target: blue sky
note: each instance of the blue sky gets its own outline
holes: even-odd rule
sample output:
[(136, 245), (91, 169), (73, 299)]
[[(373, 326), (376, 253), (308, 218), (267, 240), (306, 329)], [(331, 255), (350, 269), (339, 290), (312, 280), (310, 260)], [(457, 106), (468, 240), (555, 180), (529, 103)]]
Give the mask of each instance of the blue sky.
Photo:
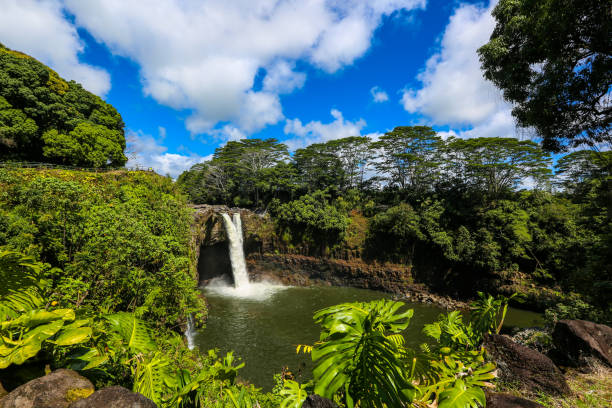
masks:
[(158, 172), (176, 177), (183, 170), (207, 158), (223, 143), (245, 137), (277, 138), (295, 149), (312, 143), (353, 135), (368, 135), (374, 138), (399, 125), (428, 124), (445, 136), (470, 137), (483, 136), (520, 137), (513, 125), (510, 109), (493, 86), (482, 78), (475, 49), (487, 41), (493, 28), (490, 3), (431, 0), (231, 0), (216, 1), (190, 0), (127, 1), (119, 0), (3, 0), (3, 12), (0, 16), (0, 42), (11, 48), (23, 51), (46, 63), (68, 79), (74, 79), (118, 108), (126, 124), (129, 164), (155, 168)]

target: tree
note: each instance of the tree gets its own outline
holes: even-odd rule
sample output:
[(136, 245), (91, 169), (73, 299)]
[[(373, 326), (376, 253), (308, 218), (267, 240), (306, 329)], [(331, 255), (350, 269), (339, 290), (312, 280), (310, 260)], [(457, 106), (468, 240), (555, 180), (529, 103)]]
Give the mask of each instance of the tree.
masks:
[(340, 242), (344, 235), (349, 221), (346, 214), (330, 203), (330, 198), (326, 191), (318, 191), (304, 195), (297, 199), (284, 204), (272, 205), (270, 211), (282, 226), (289, 228), (295, 238), (299, 238), (301, 242), (306, 242), (310, 244), (322, 254), (326, 253), (326, 249)]
[(558, 151), (585, 143), (589, 145), (612, 141), (610, 132), (611, 128), (612, 110), (610, 88), (612, 84), (612, 47), (610, 3), (599, 0), (501, 0), (492, 11), (497, 23), (489, 42), (478, 50), (485, 76), (503, 91), (505, 99), (514, 104), (513, 115), (521, 127), (533, 127), (543, 139), (543, 146), (546, 150)]
[(105, 167), (109, 165), (115, 167), (123, 166), (127, 160), (123, 152), (125, 148), (125, 138), (119, 131), (110, 129), (105, 126), (84, 122), (77, 125), (69, 134), (61, 134), (55, 128), (44, 133), (42, 139), (44, 143), (43, 150), (43, 157), (49, 161), (89, 167)]
[(367, 137), (352, 136), (327, 142), (327, 144), (337, 157), (342, 165), (342, 174), (344, 179), (341, 186), (343, 190), (354, 188), (363, 184), (365, 172), (371, 152), (370, 147), (371, 139)]
[(18, 155), (18, 148), (29, 145), (32, 139), (36, 137), (38, 131), (38, 127), (34, 121), (26, 116), (24, 112), (11, 106), (6, 99), (0, 96), (0, 155), (7, 157), (14, 155)]
[(377, 257), (386, 259), (395, 262), (406, 262), (411, 263), (414, 259), (416, 243), (427, 239), (421, 228), (421, 219), (418, 213), (408, 204), (403, 203), (399, 205), (390, 208), (386, 211), (378, 214), (370, 220), (366, 241), (370, 253), (376, 253)]
[(390, 185), (396, 185), (403, 189), (409, 188), (416, 192), (423, 192), (431, 188), (437, 179), (440, 163), (439, 149), (442, 143), (442, 139), (438, 137), (432, 128), (424, 126), (414, 126), (410, 127), (398, 127), (380, 137), (379, 141), (373, 144), (374, 148), (379, 149), (381, 153), (375, 165), (378, 172), (386, 175)]
[(9, 49), (0, 44), (0, 160), (21, 160), (42, 161), (72, 165), (89, 166), (122, 166), (127, 161), (123, 153), (125, 148), (124, 123), (117, 110), (97, 96), (85, 90), (74, 81), (65, 81), (57, 73), (38, 61), (24, 54)]
[[(278, 196), (282, 190), (291, 193), (295, 177), (292, 170), (287, 165), (289, 158), (287, 146), (274, 139), (244, 139), (237, 141), (230, 141), (224, 146), (216, 149), (212, 160), (194, 165), (191, 169), (180, 175), (178, 182), (189, 195), (192, 201), (199, 203), (205, 202), (247, 206), (254, 205), (259, 207), (262, 203), (262, 193), (268, 198)], [(272, 186), (270, 176), (276, 181), (276, 186)]]
[(331, 145), (326, 143), (316, 143), (295, 151), (293, 158), (297, 171), (302, 183), (309, 192), (320, 189), (333, 188), (339, 190), (345, 177), (342, 163)]
[(456, 139), (452, 138), (448, 142), (448, 148), (453, 159), (447, 162), (452, 166), (452, 172), (460, 172), (454, 175), (463, 178), (469, 188), (485, 193), (491, 198), (497, 198), (503, 193), (509, 191), (531, 177), (538, 185), (546, 182), (552, 173), (549, 168), (551, 160), (549, 155), (542, 151), (538, 145), (531, 141), (521, 141), (511, 138), (488, 137), (490, 138)]
[(604, 182), (609, 177), (612, 170), (612, 151), (600, 152), (589, 150), (580, 150), (568, 154), (560, 158), (555, 167), (558, 183), (568, 192), (578, 196), (584, 197), (590, 189), (591, 181), (600, 180)]

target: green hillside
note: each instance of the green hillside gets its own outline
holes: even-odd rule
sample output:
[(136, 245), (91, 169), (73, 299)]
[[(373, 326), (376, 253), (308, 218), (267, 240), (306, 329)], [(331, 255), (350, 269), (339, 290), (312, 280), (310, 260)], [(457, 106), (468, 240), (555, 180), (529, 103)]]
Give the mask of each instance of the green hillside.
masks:
[(0, 161), (39, 161), (62, 164), (92, 167), (123, 166), (127, 160), (123, 152), (125, 148), (124, 123), (116, 109), (85, 89), (78, 83), (62, 79), (56, 72), (30, 56), (7, 48), (0, 44)]

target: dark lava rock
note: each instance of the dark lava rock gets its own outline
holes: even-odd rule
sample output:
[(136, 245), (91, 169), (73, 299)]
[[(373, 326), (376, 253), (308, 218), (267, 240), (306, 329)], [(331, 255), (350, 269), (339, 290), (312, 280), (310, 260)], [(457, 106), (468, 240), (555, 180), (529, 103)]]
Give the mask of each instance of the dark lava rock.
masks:
[(510, 394), (504, 393), (486, 392), (486, 407), (489, 408), (544, 408), (543, 406), (535, 402), (518, 397)]
[(16, 388), (0, 400), (0, 408), (66, 408), (73, 402), (87, 397), (93, 393), (95, 389), (91, 382), (74, 371), (65, 369), (59, 369), (47, 375), (28, 382)]
[(561, 372), (551, 359), (539, 352), (518, 344), (505, 336), (492, 334), (485, 337), (484, 346), (489, 354), (497, 364), (499, 379), (504, 382), (519, 385), (533, 392), (542, 391), (548, 393), (560, 395), (569, 393), (570, 390)]
[(312, 394), (307, 397), (302, 406), (302, 408), (337, 408), (337, 406), (334, 402), (330, 400), (315, 394)]
[(612, 328), (605, 325), (582, 320), (562, 320), (557, 322), (552, 333), (553, 341), (555, 346), (554, 357), (561, 364), (565, 364), (577, 367), (588, 366), (588, 358), (595, 358), (612, 368)]
[(149, 399), (138, 393), (133, 392), (120, 386), (114, 386), (112, 387), (104, 388), (97, 391), (87, 398), (78, 401), (69, 406), (71, 408), (157, 408), (156, 404)]

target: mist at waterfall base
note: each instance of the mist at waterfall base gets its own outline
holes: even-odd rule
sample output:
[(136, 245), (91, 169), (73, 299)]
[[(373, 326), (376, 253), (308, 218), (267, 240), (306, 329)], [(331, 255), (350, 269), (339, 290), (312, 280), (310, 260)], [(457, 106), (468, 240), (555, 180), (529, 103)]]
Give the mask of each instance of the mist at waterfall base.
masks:
[[(215, 348), (219, 349), (222, 355), (231, 350), (247, 364), (239, 372), (240, 378), (268, 391), (274, 386), (273, 376), (287, 366), (300, 383), (310, 380), (313, 365), (309, 354), (296, 354), (296, 345), (301, 344), (313, 344), (319, 339), (320, 327), (314, 323), (312, 317), (315, 311), (340, 303), (360, 301), (366, 302), (383, 298), (392, 298), (391, 294), (369, 290), (346, 287), (321, 286), (305, 287), (291, 287), (262, 282), (249, 282), (242, 246), (242, 230), (238, 213), (231, 218), (227, 215), (223, 216), (228, 237), (234, 284), (229, 278), (215, 278), (203, 289), (209, 308), (209, 316), (204, 329), (197, 331), (189, 329), (188, 341), (191, 346), (196, 346), (203, 352)], [(434, 321), (443, 310), (436, 306), (409, 302), (408, 307), (414, 309), (414, 315), (404, 336), (409, 347), (417, 347), (428, 340), (422, 333), (423, 325)], [(535, 313), (510, 309), (506, 321), (509, 325), (523, 327), (536, 325), (541, 317)]]

